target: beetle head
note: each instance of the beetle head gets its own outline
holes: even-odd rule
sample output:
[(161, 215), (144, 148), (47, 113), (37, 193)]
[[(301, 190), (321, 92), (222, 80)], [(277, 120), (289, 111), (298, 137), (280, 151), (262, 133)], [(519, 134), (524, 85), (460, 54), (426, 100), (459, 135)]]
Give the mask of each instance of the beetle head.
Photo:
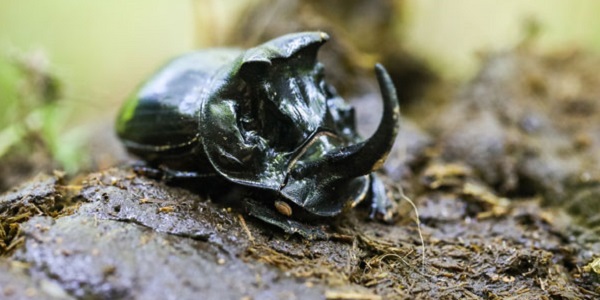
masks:
[[(398, 130), (399, 108), (395, 90), (389, 76), (381, 65), (375, 67), (384, 102), (383, 117), (374, 135), (362, 142), (354, 130), (354, 113), (323, 79), (323, 67), (316, 59), (318, 48), (329, 38), (326, 34), (319, 32), (286, 35), (244, 52), (238, 59), (238, 65), (232, 71), (228, 80), (229, 85), (220, 96), (207, 100), (203, 112), (207, 121), (204, 125), (204, 146), (208, 156), (217, 171), (233, 182), (274, 192), (289, 205), (293, 216), (330, 216), (338, 214), (344, 206), (356, 204), (365, 197), (370, 187), (369, 173), (381, 166), (390, 150)], [(284, 204), (278, 202), (279, 211), (289, 212)]]
[[(381, 65), (376, 65), (375, 69), (380, 87), (384, 104), (383, 115), (376, 132), (367, 140), (349, 145), (335, 145), (330, 138), (319, 137), (313, 144), (309, 143), (297, 159), (290, 164), (289, 171), (285, 184), (281, 190), (281, 195), (298, 205), (311, 214), (319, 216), (337, 215), (346, 205), (354, 206), (364, 198), (369, 190), (371, 182), (368, 174), (380, 168), (383, 164), (392, 147), (399, 128), (400, 109), (395, 89), (390, 77)], [(320, 155), (313, 155), (316, 151)]]

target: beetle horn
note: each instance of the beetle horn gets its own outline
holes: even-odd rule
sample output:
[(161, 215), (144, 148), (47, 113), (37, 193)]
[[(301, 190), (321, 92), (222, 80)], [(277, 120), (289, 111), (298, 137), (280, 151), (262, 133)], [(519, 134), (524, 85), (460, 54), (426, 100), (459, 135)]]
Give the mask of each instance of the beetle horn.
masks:
[(296, 170), (299, 176), (318, 173), (326, 174), (335, 178), (351, 178), (365, 175), (381, 167), (385, 161), (392, 147), (399, 129), (400, 107), (395, 88), (389, 75), (382, 65), (376, 64), (375, 69), (383, 100), (383, 116), (377, 129), (373, 135), (365, 141), (338, 149), (325, 155), (322, 159), (304, 167)]

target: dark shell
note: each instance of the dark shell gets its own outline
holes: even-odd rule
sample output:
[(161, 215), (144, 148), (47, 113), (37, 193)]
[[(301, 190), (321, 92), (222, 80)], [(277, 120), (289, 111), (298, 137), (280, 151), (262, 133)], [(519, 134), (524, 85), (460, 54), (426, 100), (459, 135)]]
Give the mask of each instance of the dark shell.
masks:
[(271, 201), (294, 212), (294, 217), (331, 216), (339, 214), (346, 205), (352, 206), (364, 199), (371, 188), (373, 170), (381, 166), (391, 147), (398, 129), (399, 108), (393, 85), (383, 67), (377, 66), (376, 70), (384, 99), (384, 115), (377, 132), (365, 142), (356, 134), (353, 108), (347, 105), (324, 80), (323, 67), (316, 59), (318, 49), (329, 37), (323, 32), (307, 32), (286, 35), (245, 51), (237, 49), (210, 49), (187, 54), (172, 61), (142, 86), (139, 92), (128, 100), (122, 109), (117, 121), (118, 134), (128, 151), (147, 161), (150, 167), (158, 168), (174, 177), (217, 177), (246, 188), (265, 190), (275, 195)]

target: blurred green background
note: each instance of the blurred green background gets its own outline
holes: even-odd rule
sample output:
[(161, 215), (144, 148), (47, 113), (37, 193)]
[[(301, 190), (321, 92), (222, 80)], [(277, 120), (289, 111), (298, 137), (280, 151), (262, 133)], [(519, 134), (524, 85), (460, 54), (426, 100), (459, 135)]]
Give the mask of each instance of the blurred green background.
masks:
[[(0, 119), (0, 156), (4, 155), (31, 128), (40, 130), (50, 149), (51, 155), (59, 161), (58, 166), (73, 172), (86, 160), (80, 149), (86, 144), (84, 137), (103, 127), (99, 124), (111, 123), (123, 100), (146, 78), (169, 58), (194, 49), (224, 44), (227, 34), (233, 27), (246, 7), (256, 5), (258, 0), (206, 0), (170, 1), (166, 0), (92, 1), (61, 0), (47, 1), (18, 0), (0, 0)], [(407, 50), (426, 60), (443, 79), (464, 81), (473, 75), (478, 65), (477, 53), (510, 49), (521, 43), (529, 33), (536, 30), (536, 49), (548, 50), (578, 47), (600, 52), (600, 17), (600, 2), (593, 0), (512, 0), (506, 1), (478, 0), (407, 0), (398, 2), (402, 9), (398, 11), (397, 34)], [(50, 75), (48, 82), (60, 81), (60, 95), (48, 94), (52, 86), (34, 87), (27, 97), (38, 100), (23, 101), (23, 82), (40, 82), (29, 73), (33, 69)]]

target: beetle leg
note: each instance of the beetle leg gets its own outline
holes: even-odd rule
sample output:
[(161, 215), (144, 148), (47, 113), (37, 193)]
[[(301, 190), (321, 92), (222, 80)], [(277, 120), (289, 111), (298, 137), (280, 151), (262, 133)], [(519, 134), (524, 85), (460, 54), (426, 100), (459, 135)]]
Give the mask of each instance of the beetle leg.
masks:
[(378, 218), (377, 219), (387, 223), (391, 223), (396, 215), (397, 209), (397, 204), (393, 201), (387, 196), (385, 187), (383, 183), (379, 177), (374, 173), (370, 173), (371, 181), (371, 193), (372, 197), (370, 217), (372, 219)]
[(157, 167), (157, 168), (149, 166), (145, 164), (135, 163), (131, 167), (135, 173), (151, 178), (156, 179), (160, 179), (166, 181), (170, 181), (180, 179), (201, 179), (216, 178), (218, 174), (209, 174), (187, 171), (180, 171), (171, 169), (167, 167), (161, 166)]
[(132, 164), (131, 163), (130, 167), (134, 173), (150, 178), (155, 179), (161, 179), (163, 178), (163, 174), (162, 170), (152, 167), (148, 166), (148, 165), (141, 162), (136, 162)]
[(179, 171), (164, 167), (159, 167), (163, 173), (163, 180), (169, 181), (179, 179), (205, 179), (216, 178), (218, 177), (216, 173), (201, 173), (190, 171)]
[(301, 223), (290, 219), (279, 213), (278, 213), (271, 209), (265, 207), (264, 203), (260, 203), (250, 198), (243, 198), (243, 205), (248, 214), (265, 222), (280, 228), (289, 234), (298, 234), (303, 237), (310, 240), (325, 240), (329, 238), (329, 235), (319, 227)]

